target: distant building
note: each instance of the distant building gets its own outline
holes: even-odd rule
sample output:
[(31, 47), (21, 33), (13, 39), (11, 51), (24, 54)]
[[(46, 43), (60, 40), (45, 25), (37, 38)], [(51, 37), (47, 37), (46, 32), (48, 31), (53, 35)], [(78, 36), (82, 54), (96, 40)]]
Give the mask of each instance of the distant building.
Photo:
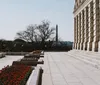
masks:
[(84, 50), (93, 51), (100, 51), (100, 0), (75, 0), (74, 10), (73, 14), (74, 12), (74, 49)]

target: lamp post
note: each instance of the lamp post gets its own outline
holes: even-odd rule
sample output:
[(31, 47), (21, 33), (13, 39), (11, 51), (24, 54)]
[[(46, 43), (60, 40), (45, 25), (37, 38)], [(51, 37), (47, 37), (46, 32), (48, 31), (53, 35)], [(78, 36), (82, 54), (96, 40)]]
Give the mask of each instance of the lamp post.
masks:
[(23, 52), (23, 44), (21, 45), (21, 49), (22, 51), (20, 52)]
[(15, 43), (14, 46), (14, 50), (16, 46), (16, 45)]

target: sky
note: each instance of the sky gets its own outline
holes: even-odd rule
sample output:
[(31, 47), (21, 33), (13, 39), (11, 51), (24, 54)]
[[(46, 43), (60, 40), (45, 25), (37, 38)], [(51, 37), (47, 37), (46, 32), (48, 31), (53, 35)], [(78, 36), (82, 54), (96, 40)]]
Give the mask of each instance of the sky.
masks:
[(13, 40), (15, 39), (16, 35), (17, 32), (22, 31), (26, 29), (28, 25), (33, 24), (39, 24), (42, 23), (40, 22), (44, 20), (48, 20), (52, 23), (50, 23), (51, 27), (55, 27), (57, 23), (59, 28), (58, 27), (59, 36), (62, 40), (67, 41), (73, 41), (74, 36), (73, 15), (74, 0), (0, 0), (0, 39)]

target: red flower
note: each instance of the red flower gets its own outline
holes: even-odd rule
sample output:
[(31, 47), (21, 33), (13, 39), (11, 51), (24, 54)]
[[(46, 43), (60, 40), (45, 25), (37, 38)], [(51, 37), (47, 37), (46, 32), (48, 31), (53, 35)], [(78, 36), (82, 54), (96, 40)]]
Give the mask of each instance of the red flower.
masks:
[(0, 71), (0, 83), (1, 81), (3, 85), (20, 85), (20, 83), (24, 80), (27, 75), (26, 74), (30, 72), (31, 70), (32, 72), (32, 68), (30, 66), (20, 65), (16, 65), (14, 66), (8, 66), (4, 68), (1, 70)]

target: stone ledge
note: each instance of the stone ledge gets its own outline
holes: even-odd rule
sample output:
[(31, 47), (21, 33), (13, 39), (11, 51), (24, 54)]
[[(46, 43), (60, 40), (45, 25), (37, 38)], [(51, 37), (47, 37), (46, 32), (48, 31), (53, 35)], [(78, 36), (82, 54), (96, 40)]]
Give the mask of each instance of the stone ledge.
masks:
[(25, 55), (29, 53), (30, 52), (5, 52), (6, 55)]
[(41, 67), (37, 67), (37, 68), (34, 69), (36, 70), (33, 70), (26, 84), (27, 85), (40, 85), (41, 81), (41, 78), (43, 71)]
[(21, 65), (25, 64), (23, 65), (35, 66), (38, 64), (44, 64), (44, 61), (43, 60), (35, 61), (26, 61), (28, 60), (24, 61), (19, 61), (21, 60), (17, 61), (13, 61), (12, 65)]

